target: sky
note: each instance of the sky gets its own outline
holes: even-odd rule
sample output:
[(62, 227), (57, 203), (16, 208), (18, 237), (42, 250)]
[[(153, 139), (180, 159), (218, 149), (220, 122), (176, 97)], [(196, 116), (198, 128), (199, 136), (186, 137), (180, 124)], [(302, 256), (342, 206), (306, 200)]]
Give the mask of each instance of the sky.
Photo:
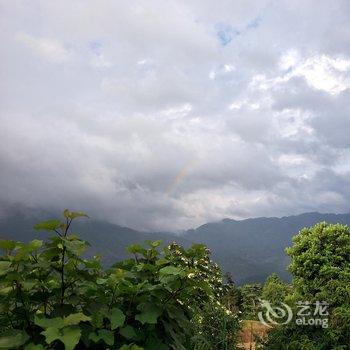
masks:
[(312, 211), (344, 213), (350, 210), (350, 0), (304, 0), (176, 0), (114, 1), (110, 0), (40, 1), (0, 0), (1, 75), (0, 80), (0, 200), (2, 208), (17, 205), (33, 208), (86, 210), (91, 217), (142, 230), (181, 230), (222, 219), (289, 215)]

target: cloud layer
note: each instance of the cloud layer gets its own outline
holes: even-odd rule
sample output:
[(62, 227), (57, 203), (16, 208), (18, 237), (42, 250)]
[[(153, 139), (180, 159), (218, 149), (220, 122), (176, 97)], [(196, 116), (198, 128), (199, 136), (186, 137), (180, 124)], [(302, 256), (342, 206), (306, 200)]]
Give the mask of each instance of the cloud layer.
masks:
[(29, 3), (19, 0), (1, 3), (1, 55), (0, 202), (8, 204), (20, 203), (29, 207), (74, 208), (88, 211), (93, 216), (136, 228), (148, 230), (176, 230), (227, 217), (239, 218), (264, 215), (285, 215), (309, 211), (345, 212), (350, 210), (350, 136), (350, 1), (322, 1), (208, 1), (69, 1), (50, 2), (37, 0)]

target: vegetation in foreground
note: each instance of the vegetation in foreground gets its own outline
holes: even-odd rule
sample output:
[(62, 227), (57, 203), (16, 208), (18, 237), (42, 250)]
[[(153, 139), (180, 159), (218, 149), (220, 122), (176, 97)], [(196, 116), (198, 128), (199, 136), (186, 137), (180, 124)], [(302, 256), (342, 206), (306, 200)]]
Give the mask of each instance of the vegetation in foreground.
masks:
[(301, 326), (291, 322), (284, 326), (276, 327), (271, 331), (264, 345), (264, 349), (273, 350), (341, 350), (350, 349), (350, 232), (349, 227), (339, 224), (333, 225), (325, 223), (320, 223), (311, 228), (305, 228), (295, 237), (293, 246), (286, 251), (291, 258), (290, 270), (293, 275), (293, 290), (285, 296), (284, 300), (295, 306), (298, 301), (307, 301), (312, 305), (321, 301), (325, 301), (329, 304), (328, 329), (321, 326)]
[[(258, 348), (270, 350), (350, 350), (350, 232), (347, 226), (322, 223), (304, 229), (295, 237), (293, 246), (286, 251), (291, 258), (290, 270), (293, 275), (293, 284), (286, 284), (276, 275), (269, 276), (264, 285), (252, 284), (236, 287), (231, 276), (227, 275), (225, 284), (219, 267), (210, 260), (210, 252), (205, 246), (197, 244), (186, 250), (174, 243), (161, 249), (161, 241), (149, 242), (146, 248), (139, 245), (130, 246), (128, 250), (132, 257), (117, 263), (110, 268), (103, 270), (98, 255), (92, 259), (84, 259), (84, 253), (89, 244), (70, 232), (71, 224), (74, 219), (87, 216), (83, 213), (64, 210), (64, 221), (52, 220), (36, 225), (36, 229), (51, 232), (46, 241), (33, 240), (27, 244), (6, 240), (0, 241), (0, 248), (5, 252), (0, 258), (0, 349), (122, 349), (229, 350), (252, 344), (252, 332), (246, 332), (248, 326), (261, 331), (254, 343)], [(278, 305), (282, 302), (289, 304), (295, 316), (298, 311), (296, 307), (298, 301), (313, 303), (324, 300), (329, 303), (329, 327), (296, 325), (294, 320), (286, 325), (276, 325), (267, 332), (255, 322), (261, 309), (260, 299), (268, 300), (273, 305)]]
[(117, 263), (105, 271), (101, 266), (99, 257), (88, 260), (82, 256), (89, 244), (69, 232), (73, 219), (88, 216), (83, 213), (64, 210), (64, 221), (55, 220), (39, 223), (35, 228), (53, 233), (46, 241), (33, 240), (27, 244), (7, 240), (1, 241), (0, 246), (5, 252), (0, 261), (0, 326), (3, 331), (0, 337), (0, 349), (18, 348), (27, 350), (36, 349), (131, 349), (165, 349), (234, 349), (238, 319), (223, 303), (223, 296), (230, 287), (223, 284), (220, 269), (210, 259), (208, 249), (202, 245), (195, 245), (186, 250), (176, 244), (172, 244), (160, 251), (160, 241), (148, 243), (147, 249), (137, 245), (129, 246), (128, 251), (134, 257)]

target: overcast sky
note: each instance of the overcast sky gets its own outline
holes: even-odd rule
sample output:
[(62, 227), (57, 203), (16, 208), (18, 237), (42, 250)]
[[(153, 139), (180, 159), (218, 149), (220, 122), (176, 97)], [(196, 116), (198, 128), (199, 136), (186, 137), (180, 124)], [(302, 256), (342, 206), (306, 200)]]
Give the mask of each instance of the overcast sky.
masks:
[(3, 206), (18, 203), (35, 208), (87, 210), (93, 217), (144, 230), (179, 230), (227, 217), (234, 218), (289, 215), (307, 211), (350, 212), (350, 1), (327, 0), (259, 1), (240, 0), (114, 1), (101, 0), (91, 1), (34, 1), (0, 0), (1, 77), (0, 140), (0, 201)]

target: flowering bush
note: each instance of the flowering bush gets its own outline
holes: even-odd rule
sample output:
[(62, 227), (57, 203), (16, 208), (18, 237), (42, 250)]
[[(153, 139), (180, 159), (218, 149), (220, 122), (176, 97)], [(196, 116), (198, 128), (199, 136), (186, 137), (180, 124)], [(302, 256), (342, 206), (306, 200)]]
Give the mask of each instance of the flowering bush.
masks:
[(68, 232), (74, 219), (88, 216), (83, 213), (64, 210), (64, 221), (55, 220), (47, 221), (34, 226), (39, 230), (45, 230), (54, 234), (45, 241), (34, 240), (26, 244), (8, 240), (0, 241), (0, 247), (4, 252), (0, 259), (0, 349), (18, 348), (27, 350), (36, 349), (120, 349), (124, 350), (151, 349), (173, 349), (182, 350), (195, 349), (195, 338), (205, 330), (198, 321), (201, 312), (206, 322), (208, 302), (212, 305), (219, 299), (223, 286), (219, 268), (211, 262), (207, 248), (201, 245), (195, 245), (186, 250), (174, 243), (160, 251), (161, 241), (148, 242), (146, 248), (139, 245), (133, 245), (128, 248), (132, 258), (119, 262), (106, 270), (102, 268), (99, 257), (85, 259), (83, 255), (89, 244)]

